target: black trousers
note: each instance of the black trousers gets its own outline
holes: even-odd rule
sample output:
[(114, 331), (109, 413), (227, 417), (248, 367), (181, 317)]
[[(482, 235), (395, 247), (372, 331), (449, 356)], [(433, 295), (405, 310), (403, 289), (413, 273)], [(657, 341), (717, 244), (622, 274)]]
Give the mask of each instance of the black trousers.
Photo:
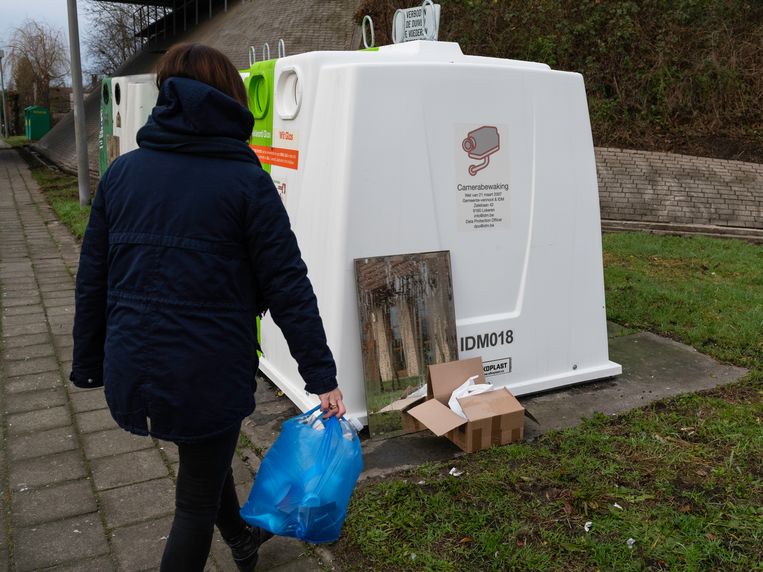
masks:
[(180, 463), (176, 487), (176, 510), (170, 534), (164, 551), (160, 572), (203, 572), (210, 549), (215, 524), (224, 538), (229, 539), (235, 537), (243, 530), (245, 524), (239, 513), (240, 508), (233, 481), (231, 463), (239, 437), (240, 424), (222, 435), (194, 444), (178, 443)]

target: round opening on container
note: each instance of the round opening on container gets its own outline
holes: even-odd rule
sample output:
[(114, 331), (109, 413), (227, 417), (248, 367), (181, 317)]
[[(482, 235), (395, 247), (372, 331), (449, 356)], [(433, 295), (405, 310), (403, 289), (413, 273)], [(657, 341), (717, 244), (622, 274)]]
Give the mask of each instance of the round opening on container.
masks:
[(102, 100), (104, 104), (108, 104), (110, 99), (109, 86), (107, 83), (104, 83), (102, 89)]
[(116, 105), (119, 105), (121, 101), (121, 91), (120, 84), (116, 83), (114, 87), (114, 98)]
[(277, 87), (277, 109), (280, 117), (284, 119), (291, 119), (295, 118), (299, 111), (301, 105), (302, 93), (302, 89), (297, 70), (293, 68), (283, 71), (279, 77)]
[(250, 109), (255, 119), (261, 119), (266, 116), (269, 108), (270, 93), (265, 76), (261, 74), (256, 74), (250, 77), (248, 93)]
[(393, 43), (399, 43), (403, 41), (405, 29), (405, 13), (402, 9), (397, 9), (393, 16), (392, 31), (392, 35)]

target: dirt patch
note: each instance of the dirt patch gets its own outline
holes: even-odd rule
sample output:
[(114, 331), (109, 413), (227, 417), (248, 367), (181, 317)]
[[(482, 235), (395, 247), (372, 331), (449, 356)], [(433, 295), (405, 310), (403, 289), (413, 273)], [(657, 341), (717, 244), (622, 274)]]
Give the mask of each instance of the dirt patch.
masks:
[(743, 382), (729, 385), (721, 386), (701, 392), (702, 395), (718, 398), (731, 403), (763, 403), (763, 381), (752, 381), (748, 383)]

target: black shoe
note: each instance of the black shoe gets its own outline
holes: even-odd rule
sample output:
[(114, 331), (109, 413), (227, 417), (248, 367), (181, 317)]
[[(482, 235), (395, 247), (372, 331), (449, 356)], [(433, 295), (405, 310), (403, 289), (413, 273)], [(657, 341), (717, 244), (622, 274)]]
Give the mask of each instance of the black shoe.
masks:
[(261, 545), (268, 540), (273, 537), (272, 533), (263, 529), (246, 524), (241, 533), (233, 539), (225, 540), (231, 550), (233, 558), (239, 570), (243, 572), (253, 572), (258, 560), (258, 550)]

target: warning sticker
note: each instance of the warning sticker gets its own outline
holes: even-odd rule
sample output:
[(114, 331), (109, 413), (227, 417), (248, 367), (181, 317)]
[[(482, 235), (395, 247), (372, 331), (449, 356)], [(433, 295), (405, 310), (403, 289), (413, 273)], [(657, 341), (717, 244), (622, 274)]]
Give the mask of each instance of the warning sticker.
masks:
[(277, 179), (273, 178), (274, 187), (275, 186), (284, 205), (286, 205), (288, 188), (289, 188), (288, 181), (286, 177), (281, 177)]
[(279, 147), (250, 145), (262, 163), (296, 170), (298, 167), (299, 151), (295, 149), (290, 149)]
[(459, 230), (464, 231), (503, 229), (510, 228), (510, 169), (507, 145), (508, 128), (504, 125), (478, 125), (456, 124), (454, 137), (455, 157), (454, 161), (458, 220)]

